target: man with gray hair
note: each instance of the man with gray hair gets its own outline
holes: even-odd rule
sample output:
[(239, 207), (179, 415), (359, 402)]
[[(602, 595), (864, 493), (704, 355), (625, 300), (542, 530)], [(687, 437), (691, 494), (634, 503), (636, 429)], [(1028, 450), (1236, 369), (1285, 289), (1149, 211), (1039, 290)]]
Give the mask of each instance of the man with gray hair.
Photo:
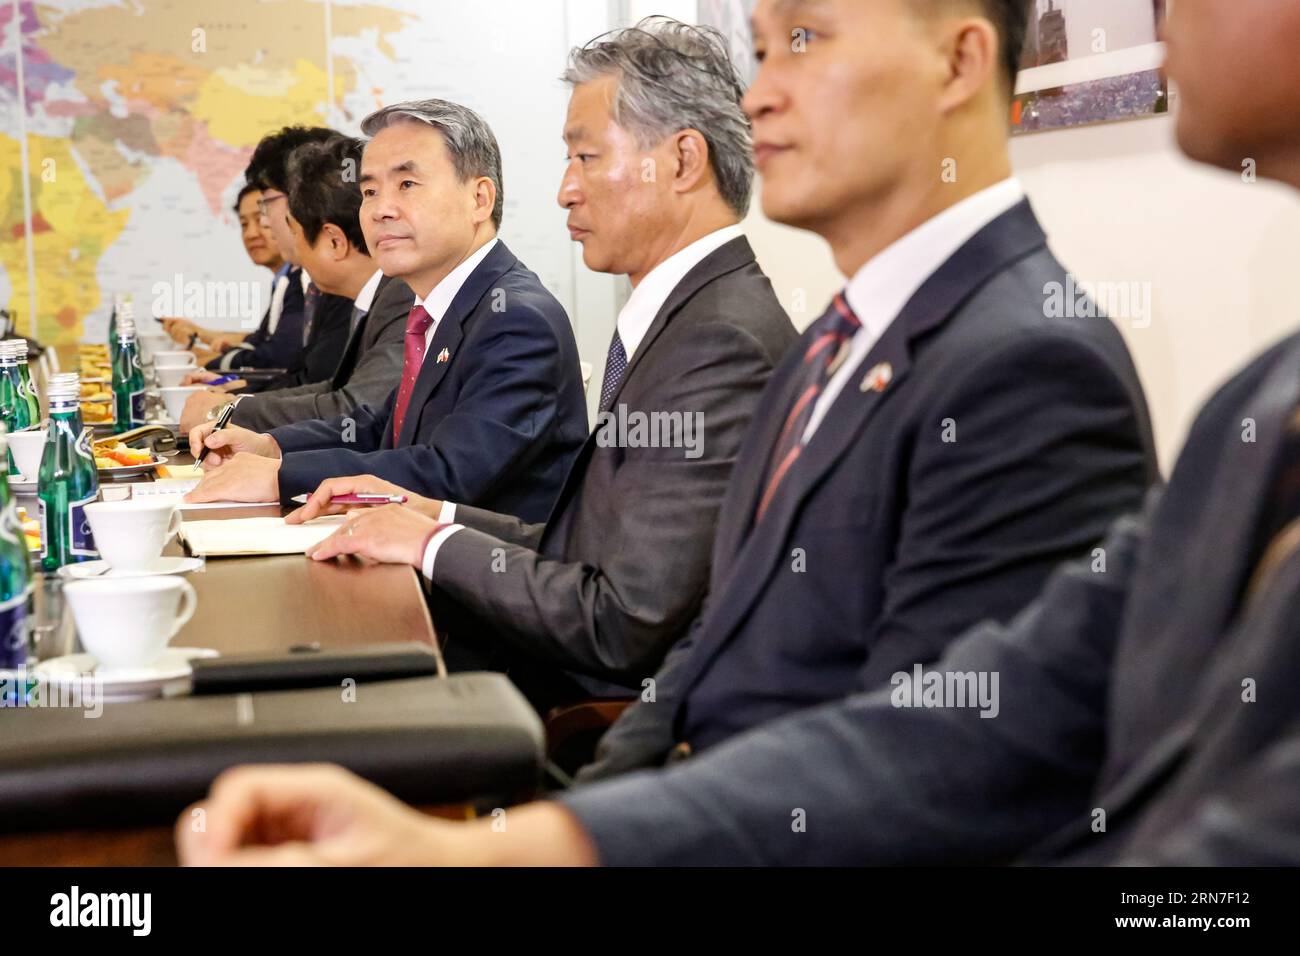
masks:
[(361, 128), (369, 137), (360, 168), (360, 223), (365, 242), (383, 274), (404, 280), (417, 296), (407, 319), (401, 375), (382, 406), (362, 405), (333, 419), (298, 422), (261, 434), (233, 425), (216, 432), (210, 422), (191, 431), (191, 448), (208, 447), (207, 475), (190, 496), (190, 501), (287, 499), (313, 490), (329, 477), (370, 473), (424, 494), (493, 508), (526, 520), (542, 520), (549, 513), (588, 427), (573, 329), (562, 306), (496, 236), (502, 217), (502, 164), (497, 140), (482, 118), (464, 106), (434, 99), (395, 104), (366, 117)]
[[(742, 91), (724, 45), (715, 31), (656, 18), (574, 49), (564, 79), (573, 89), (563, 136), (570, 155), (558, 197), (590, 269), (630, 277), (633, 292), (618, 316), (601, 385), (599, 419), (546, 524), (529, 524), (446, 494), (362, 514), (350, 535), (334, 535), (312, 553), (318, 560), (347, 553), (416, 564), (430, 583), (448, 661), (453, 667), (504, 669), (540, 708), (581, 695), (637, 692), (697, 613), (706, 593), (717, 513), (740, 445), (767, 377), (796, 334), (738, 225), (748, 207), (754, 173), (749, 124), (740, 106)], [(294, 521), (328, 511), (329, 497), (351, 491), (399, 491), (384, 482), (363, 478), (325, 482)], [(423, 513), (398, 535), (397, 513)]]

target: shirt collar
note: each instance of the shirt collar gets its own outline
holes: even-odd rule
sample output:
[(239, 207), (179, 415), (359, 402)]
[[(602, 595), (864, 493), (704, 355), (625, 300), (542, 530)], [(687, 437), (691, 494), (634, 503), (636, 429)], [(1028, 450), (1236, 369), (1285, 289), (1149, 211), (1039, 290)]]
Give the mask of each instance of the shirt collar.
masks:
[(848, 303), (865, 328), (878, 335), (888, 326), (927, 279), (980, 230), (1024, 199), (1024, 190), (1016, 177), (1010, 177), (970, 196), (936, 215), (896, 241), (863, 265), (850, 280), (845, 291)]
[(669, 296), (691, 270), (710, 254), (728, 242), (743, 235), (743, 229), (737, 224), (718, 229), (704, 236), (675, 253), (653, 268), (636, 287), (620, 311), (617, 321), (618, 333), (629, 361)]
[(360, 312), (367, 313), (371, 309), (377, 289), (384, 275), (381, 270), (376, 270), (359, 292), (353, 301), (354, 308)]
[(447, 310), (464, 283), (497, 244), (498, 238), (494, 237), (458, 265), (436, 285), (429, 295), (423, 298), (416, 296), (414, 305), (423, 307), (435, 324), (441, 321)]

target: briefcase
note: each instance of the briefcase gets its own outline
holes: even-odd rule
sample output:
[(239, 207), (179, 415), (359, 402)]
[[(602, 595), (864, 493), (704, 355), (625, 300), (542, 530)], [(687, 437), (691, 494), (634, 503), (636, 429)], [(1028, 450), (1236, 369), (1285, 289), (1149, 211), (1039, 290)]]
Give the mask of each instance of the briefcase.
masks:
[(185, 807), (206, 795), (214, 778), (225, 768), (248, 763), (336, 762), (418, 807), (480, 801), (502, 805), (531, 795), (538, 783), (544, 758), (544, 733), (535, 711), (503, 674), (465, 673), (443, 678), (419, 678), (316, 689), (188, 697), (104, 705), (100, 717), (86, 717), (81, 709), (44, 707), (0, 709), (0, 833), (76, 828), (170, 825)]

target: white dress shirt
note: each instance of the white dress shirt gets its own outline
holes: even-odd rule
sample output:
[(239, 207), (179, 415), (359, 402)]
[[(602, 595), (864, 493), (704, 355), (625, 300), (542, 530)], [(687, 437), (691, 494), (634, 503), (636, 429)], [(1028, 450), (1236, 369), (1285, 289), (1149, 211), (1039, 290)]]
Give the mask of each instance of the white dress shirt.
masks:
[(353, 301), (354, 308), (364, 314), (370, 310), (379, 285), (384, 275), (382, 270), (376, 270), (355, 297)]
[(1017, 179), (1011, 177), (971, 196), (941, 212), (896, 241), (862, 266), (850, 280), (844, 292), (849, 306), (861, 321), (861, 327), (850, 341), (849, 353), (818, 398), (803, 437), (805, 444), (811, 439), (835, 400), (848, 382), (863, 374), (859, 368), (881, 336), (923, 284), (962, 246), (989, 223), (1009, 210), (1024, 198), (1024, 191)]
[[(672, 292), (691, 270), (710, 254), (728, 242), (743, 235), (743, 230), (738, 224), (716, 230), (693, 242), (654, 267), (638, 284), (621, 310), (617, 319), (617, 329), (629, 363), (644, 338), (647, 331)], [(422, 574), (431, 581), (438, 551), (444, 542), (464, 526), (455, 524), (456, 503), (444, 501), (438, 519), (439, 523), (445, 525), (428, 543), (422, 561)]]
[(465, 282), (483, 260), (499, 242), (495, 236), (458, 265), (440, 281), (426, 297), (416, 296), (413, 306), (423, 306), (433, 320), (425, 334), (425, 358), (427, 359), (430, 344), (447, 310)]
[(732, 225), (714, 231), (686, 246), (653, 268), (634, 289), (618, 315), (617, 329), (629, 363), (652, 323), (673, 291), (691, 270), (710, 254), (728, 242), (743, 235), (740, 225)]

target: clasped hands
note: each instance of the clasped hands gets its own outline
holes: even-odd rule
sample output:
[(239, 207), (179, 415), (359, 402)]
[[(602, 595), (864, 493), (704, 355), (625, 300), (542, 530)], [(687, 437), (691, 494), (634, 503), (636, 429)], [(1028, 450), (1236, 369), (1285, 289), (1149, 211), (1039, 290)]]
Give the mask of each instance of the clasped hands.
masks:
[[(370, 474), (326, 479), (309, 497), (306, 503), (286, 516), (286, 523), (299, 524), (320, 516), (348, 513), (347, 524), (305, 552), (312, 560), (323, 561), (345, 554), (380, 562), (422, 566), (425, 543), (437, 525), (443, 502), (421, 496)], [(208, 453), (203, 462), (204, 478), (184, 499), (194, 503), (221, 501), (262, 502), (279, 500), (280, 447), (271, 436), (233, 425), (217, 431), (209, 421), (190, 431), (190, 449), (208, 448)], [(332, 498), (347, 494), (406, 495), (406, 505), (344, 505), (331, 503)]]

